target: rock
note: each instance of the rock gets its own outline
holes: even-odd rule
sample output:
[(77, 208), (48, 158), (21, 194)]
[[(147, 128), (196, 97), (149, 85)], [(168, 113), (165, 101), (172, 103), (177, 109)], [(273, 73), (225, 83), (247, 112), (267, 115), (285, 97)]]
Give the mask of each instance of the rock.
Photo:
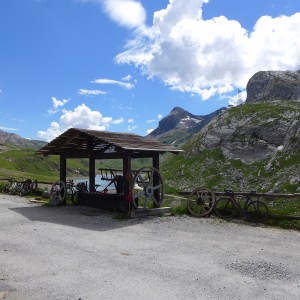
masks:
[(262, 71), (258, 72), (252, 76), (248, 82), (247, 87), (247, 96), (246, 103), (253, 103), (263, 101), (285, 100), (294, 101), (300, 101), (300, 70), (295, 72), (289, 71)]
[[(199, 138), (194, 137), (193, 149), (197, 148), (201, 150), (208, 149), (221, 148), (225, 156), (229, 159), (237, 159), (247, 163), (251, 163), (270, 158), (278, 152), (285, 153), (289, 151), (295, 151), (299, 148), (300, 142), (300, 109), (300, 105), (283, 101), (279, 103), (274, 103), (262, 104), (264, 103), (247, 104), (237, 107), (231, 108), (210, 122), (208, 126), (204, 127), (198, 135)], [(268, 164), (265, 169), (269, 169), (272, 165)]]

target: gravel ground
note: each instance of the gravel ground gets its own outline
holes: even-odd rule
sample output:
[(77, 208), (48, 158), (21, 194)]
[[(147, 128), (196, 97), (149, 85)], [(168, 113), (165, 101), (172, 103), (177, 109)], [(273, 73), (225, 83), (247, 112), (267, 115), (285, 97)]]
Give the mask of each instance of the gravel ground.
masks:
[(300, 232), (225, 222), (214, 218), (202, 219), (187, 217), (156, 217), (127, 220), (115, 220), (111, 215), (94, 209), (82, 207), (43, 207), (38, 204), (30, 204), (28, 199), (0, 194), (0, 299), (31, 300), (48, 300), (149, 299), (294, 299), (300, 299)]

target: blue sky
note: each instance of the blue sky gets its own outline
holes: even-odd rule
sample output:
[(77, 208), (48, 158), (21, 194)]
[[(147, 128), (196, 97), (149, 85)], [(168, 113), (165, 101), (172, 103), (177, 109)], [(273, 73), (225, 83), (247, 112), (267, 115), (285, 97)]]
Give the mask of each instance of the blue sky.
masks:
[(236, 105), (246, 98), (245, 88), (248, 80), (256, 72), (262, 70), (300, 70), (300, 0), (253, 0), (249, 1), (227, 0), (70, 0), (0, 0), (0, 129), (32, 139), (50, 140), (71, 127), (135, 133), (142, 135), (157, 127), (160, 119), (168, 114), (177, 105), (197, 115), (204, 115), (229, 104)]

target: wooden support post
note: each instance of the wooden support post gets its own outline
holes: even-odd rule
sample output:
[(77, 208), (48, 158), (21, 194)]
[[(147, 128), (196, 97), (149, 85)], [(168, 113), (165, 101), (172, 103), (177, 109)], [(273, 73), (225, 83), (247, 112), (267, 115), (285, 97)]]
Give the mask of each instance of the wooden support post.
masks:
[(87, 149), (89, 156), (89, 190), (90, 192), (94, 192), (95, 190), (95, 159), (93, 155), (93, 139), (92, 137), (88, 137), (87, 140)]
[(123, 158), (123, 168), (124, 186), (124, 193), (126, 196), (128, 192), (133, 178), (132, 179), (131, 164), (131, 157), (127, 155), (126, 154)]
[(60, 155), (60, 180), (64, 182), (66, 182), (66, 157), (64, 155)]
[(124, 155), (123, 160), (123, 172), (124, 182), (124, 201), (125, 205), (124, 209), (125, 211), (129, 211), (130, 210), (130, 206), (128, 200), (126, 198), (129, 192), (130, 188), (132, 184), (133, 176), (132, 178), (131, 163), (131, 157), (128, 155)]
[(89, 158), (89, 190), (90, 192), (94, 192), (95, 190), (95, 159), (93, 158)]
[[(60, 181), (66, 182), (66, 157), (64, 155), (60, 155)], [(64, 199), (62, 203), (63, 204), (65, 205), (66, 203), (66, 199)]]
[[(159, 153), (155, 153), (152, 158), (153, 167), (159, 171)], [(154, 174), (153, 182), (153, 186), (158, 186), (160, 184), (158, 175), (157, 177), (156, 175), (158, 174)], [(159, 189), (155, 189), (157, 190), (154, 190), (154, 195), (155, 199), (158, 199), (160, 203), (160, 193)], [(155, 206), (155, 203), (154, 204)]]
[(153, 165), (153, 167), (157, 169), (159, 172), (159, 153), (155, 153), (152, 157)]

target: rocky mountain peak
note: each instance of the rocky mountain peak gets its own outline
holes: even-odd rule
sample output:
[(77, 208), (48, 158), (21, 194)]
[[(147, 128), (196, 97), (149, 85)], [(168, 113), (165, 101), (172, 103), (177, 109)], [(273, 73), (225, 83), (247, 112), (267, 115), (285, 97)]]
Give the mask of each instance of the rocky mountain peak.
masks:
[(155, 138), (167, 143), (174, 144), (172, 143), (181, 144), (189, 138), (196, 132), (200, 130), (214, 117), (220, 113), (223, 109), (218, 110), (210, 114), (206, 115), (195, 115), (179, 107), (174, 107), (169, 114), (160, 121), (158, 127), (147, 136)]
[(246, 103), (253, 103), (263, 101), (285, 100), (292, 101), (300, 101), (300, 70), (294, 72), (292, 71), (261, 71), (254, 74), (249, 80), (247, 86), (247, 96)]
[(174, 115), (183, 113), (190, 114), (182, 108), (178, 107), (175, 107), (171, 110), (170, 115)]

